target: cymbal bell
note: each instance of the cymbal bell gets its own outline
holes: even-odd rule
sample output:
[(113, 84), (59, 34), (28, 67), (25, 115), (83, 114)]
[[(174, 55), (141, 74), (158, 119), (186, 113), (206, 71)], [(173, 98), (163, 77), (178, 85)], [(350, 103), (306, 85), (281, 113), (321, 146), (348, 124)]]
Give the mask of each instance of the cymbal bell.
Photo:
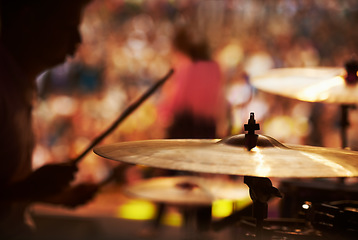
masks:
[(334, 67), (313, 67), (309, 68), (282, 68), (272, 69), (261, 75), (252, 77), (250, 80), (251, 84), (256, 88), (265, 92), (290, 98), (310, 102), (318, 102), (344, 104), (354, 104), (358, 103), (358, 88), (357, 84), (347, 84), (345, 80), (346, 71), (344, 68)]
[(236, 200), (245, 198), (250, 199), (247, 186), (243, 183), (235, 182), (220, 178), (207, 178), (195, 176), (175, 176), (171, 177), (157, 177), (146, 180), (143, 180), (132, 185), (128, 186), (123, 189), (123, 193), (129, 196), (159, 202), (176, 205), (211, 205), (216, 200), (224, 199), (231, 200)]
[(218, 139), (203, 140), (193, 139), (170, 139), (123, 142), (94, 147), (94, 152), (100, 156), (113, 160), (159, 168), (207, 173), (237, 175), (264, 177), (296, 177), (301, 178), (310, 177), (351, 177), (358, 176), (358, 152), (339, 149), (294, 145), (285, 145), (268, 136), (258, 135), (258, 139), (256, 147), (248, 151), (246, 147), (244, 134), (240, 134), (222, 140)]

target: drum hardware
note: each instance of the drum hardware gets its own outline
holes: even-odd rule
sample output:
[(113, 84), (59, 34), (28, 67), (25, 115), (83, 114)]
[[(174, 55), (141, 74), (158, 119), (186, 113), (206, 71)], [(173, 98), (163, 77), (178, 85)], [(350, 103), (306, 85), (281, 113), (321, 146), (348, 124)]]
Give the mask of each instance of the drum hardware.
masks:
[(210, 229), (212, 221), (212, 205), (214, 201), (223, 199), (232, 200), (245, 199), (249, 197), (246, 184), (220, 178), (213, 178), (194, 176), (172, 176), (170, 177), (156, 177), (149, 179), (140, 181), (136, 183), (123, 188), (123, 193), (128, 196), (147, 200), (158, 203), (157, 214), (154, 219), (153, 224), (153, 229), (159, 228), (161, 217), (164, 214), (165, 206), (169, 205), (177, 208), (181, 213), (183, 221), (183, 227), (187, 234), (191, 236), (196, 233), (203, 233)]
[(134, 164), (145, 165), (150, 167), (184, 171), (218, 174), (264, 177), (293, 178), (318, 178), (341, 177), (353, 177), (358, 176), (358, 152), (341, 149), (283, 144), (268, 136), (258, 134), (257, 143), (255, 147), (248, 151), (246, 146), (244, 133), (223, 139), (159, 139), (113, 143), (95, 147), (94, 151), (97, 155), (114, 160)]
[(244, 175), (244, 183), (250, 188), (250, 196), (253, 202), (253, 217), (255, 221), (255, 231), (254, 235), (258, 240), (266, 237), (264, 233), (264, 220), (267, 216), (267, 202), (272, 196), (281, 197), (279, 191), (273, 186), (269, 177), (297, 177), (301, 178), (332, 177), (349, 177), (358, 176), (358, 153), (353, 151), (296, 145), (284, 145), (270, 137), (261, 135), (255, 133), (258, 127), (254, 119), (254, 114), (252, 112), (245, 130), (249, 131), (247, 138), (242, 134), (223, 139), (202, 140), (198, 139), (180, 139), (150, 140), (117, 143), (94, 147), (94, 152), (103, 157), (128, 163), (146, 165), (152, 167), (188, 171), (232, 175)]
[(355, 61), (351, 61), (346, 64), (345, 68), (341, 67), (317, 67), (295, 68), (280, 68), (272, 69), (261, 75), (255, 76), (250, 79), (250, 83), (256, 88), (262, 91), (289, 98), (307, 102), (317, 102), (352, 105), (358, 103), (358, 95), (357, 97), (358, 88), (356, 81), (357, 76), (355, 71), (357, 62)]
[[(342, 103), (341, 106), (341, 122), (340, 120), (341, 128), (341, 146), (343, 149), (347, 147), (347, 130), (349, 126), (350, 125), (348, 116), (349, 114), (349, 109), (355, 109), (356, 107), (355, 103), (351, 104), (346, 104)], [(345, 65), (346, 74), (344, 78), (345, 82), (347, 84), (348, 88), (349, 86), (354, 87), (357, 85), (358, 79), (358, 62), (355, 60), (350, 60), (352, 61), (348, 61)]]
[[(348, 147), (347, 134), (348, 127), (350, 126), (349, 117), (349, 111), (356, 108), (356, 104), (358, 101), (358, 62), (354, 59), (346, 62), (344, 68), (326, 68), (322, 67), (314, 68), (298, 68), (276, 69), (271, 70), (265, 74), (256, 78), (254, 77), (251, 82), (253, 86), (263, 91), (291, 98), (309, 102), (319, 102), (340, 104), (340, 128), (341, 148), (344, 149)], [(338, 177), (338, 184), (330, 183), (330, 189), (326, 189), (326, 185), (316, 181), (309, 183), (309, 186), (303, 186), (298, 180), (296, 183), (289, 180), (280, 183), (290, 192), (286, 196), (293, 198), (291, 201), (286, 198), (282, 203), (286, 211), (282, 211), (285, 216), (293, 208), (298, 208), (300, 205), (292, 206), (288, 206), (287, 203), (300, 201), (305, 197), (296, 197), (306, 193), (306, 200), (315, 200), (319, 202), (336, 200), (340, 196), (344, 199), (348, 198), (355, 199), (357, 191), (345, 186), (345, 177)], [(287, 186), (290, 181), (293, 186)], [(295, 198), (290, 196), (297, 193)], [(318, 183), (320, 188), (315, 188)], [(343, 193), (343, 189), (348, 190)], [(336, 189), (333, 188), (336, 184)]]
[(346, 200), (341, 201), (336, 201), (324, 203), (319, 203), (305, 202), (303, 205), (303, 211), (307, 219), (312, 225), (315, 229), (320, 230), (323, 236), (327, 239), (355, 239), (358, 235), (358, 201)]
[(342, 149), (347, 148), (347, 129), (349, 126), (348, 115), (349, 109), (356, 109), (355, 105), (358, 101), (358, 74), (358, 63), (356, 60), (347, 61), (344, 68), (334, 67), (322, 67), (300, 68), (290, 68), (272, 69), (262, 75), (253, 77), (250, 81), (252, 85), (256, 88), (266, 92), (281, 96), (308, 102), (316, 102), (340, 104), (341, 115), (340, 124), (341, 145)]
[[(280, 218), (278, 219), (270, 219), (264, 221), (263, 232), (264, 239), (273, 240), (319, 240), (324, 239), (322, 233), (311, 226), (306, 220), (302, 219), (290, 219)], [(239, 223), (239, 227), (241, 228), (242, 234), (244, 237), (239, 239), (257, 239), (255, 234), (256, 228), (254, 219), (247, 217), (242, 219)]]
[[(282, 198), (282, 196), (277, 188), (273, 187), (270, 179), (265, 177), (244, 176), (244, 182), (249, 188), (250, 196), (253, 202), (253, 210), (252, 214), (256, 221), (256, 234), (258, 239), (263, 239), (263, 221), (267, 218), (268, 214), (268, 202), (270, 198), (274, 196)], [(250, 117), (247, 124), (244, 125), (244, 129), (249, 132), (245, 136), (245, 142), (247, 150), (249, 151), (254, 148), (257, 144), (258, 136), (254, 131), (260, 129), (259, 124), (257, 124), (254, 118), (254, 113), (250, 113)]]
[(250, 117), (247, 124), (244, 124), (244, 130), (249, 132), (246, 134), (245, 135), (245, 144), (248, 151), (249, 151), (253, 148), (256, 147), (258, 136), (259, 135), (255, 134), (255, 130), (260, 130), (260, 125), (256, 123), (256, 121), (254, 117), (254, 113), (250, 113)]
[(141, 181), (123, 188), (123, 193), (131, 197), (141, 198), (159, 203), (164, 203), (173, 205), (200, 206), (200, 205), (204, 206), (211, 205), (214, 201), (222, 199), (233, 200), (248, 198), (249, 196), (246, 185), (245, 184), (218, 178), (211, 178), (195, 176), (173, 176), (169, 177), (156, 177)]
[(268, 178), (259, 177), (245, 176), (244, 179), (244, 183), (248, 185), (251, 198), (253, 202), (252, 214), (256, 221), (256, 235), (258, 239), (263, 239), (263, 225), (264, 219), (268, 218), (268, 201), (273, 197), (277, 197), (282, 198), (282, 196), (277, 188), (273, 187), (270, 179)]
[[(265, 219), (263, 222), (262, 234), (264, 239), (275, 240), (317, 240), (324, 239), (323, 236), (322, 231), (314, 228), (311, 223), (304, 215), (299, 218), (283, 218)], [(252, 211), (252, 206), (246, 208), (227, 217), (217, 221), (212, 224), (214, 231), (218, 231), (224, 228), (235, 225), (235, 234), (239, 236), (237, 239), (243, 240), (257, 239), (256, 234), (257, 229), (256, 224), (256, 219), (249, 216), (249, 211)]]
[(307, 201), (311, 202), (315, 204), (318, 203), (329, 202), (358, 199), (358, 185), (345, 183), (340, 182), (335, 179), (326, 179), (315, 179), (315, 181), (305, 181), (301, 179), (285, 179), (280, 181), (280, 185), (279, 190), (286, 196), (280, 204), (281, 210), (281, 217), (287, 217), (285, 218), (294, 217), (292, 218), (298, 217), (303, 202)]
[(358, 80), (358, 62), (354, 59), (351, 60), (345, 63), (345, 68), (346, 72), (345, 81), (347, 85), (353, 85), (353, 86), (357, 84)]

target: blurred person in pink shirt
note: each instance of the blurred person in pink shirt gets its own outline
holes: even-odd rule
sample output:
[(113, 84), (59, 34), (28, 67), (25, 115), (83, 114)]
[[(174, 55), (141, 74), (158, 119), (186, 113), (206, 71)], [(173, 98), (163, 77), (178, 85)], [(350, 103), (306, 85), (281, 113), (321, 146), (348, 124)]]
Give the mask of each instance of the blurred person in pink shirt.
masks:
[[(194, 32), (184, 28), (180, 28), (176, 33), (173, 44), (175, 48), (177, 61), (174, 65), (174, 73), (170, 87), (167, 91), (161, 108), (162, 117), (165, 123), (169, 122), (167, 129), (167, 138), (174, 139), (213, 139), (218, 137), (218, 125), (224, 117), (226, 112), (224, 93), (224, 85), (221, 70), (219, 64), (211, 59), (208, 43), (205, 38), (198, 38)], [(211, 206), (203, 206), (196, 209), (196, 216), (197, 226), (200, 231), (207, 231), (211, 222)], [(158, 228), (165, 209), (165, 204), (159, 204), (157, 214), (154, 220), (154, 229)], [(173, 176), (174, 175), (191, 175), (192, 173), (170, 170), (162, 170), (161, 175)], [(184, 215), (184, 219), (188, 220), (188, 216)]]
[(167, 138), (217, 138), (217, 126), (225, 111), (224, 88), (221, 70), (219, 64), (211, 59), (209, 48), (207, 41), (203, 39), (192, 40), (196, 38), (192, 36), (184, 29), (178, 31), (174, 41), (174, 45), (178, 51), (184, 54), (188, 58), (182, 57), (183, 61), (175, 67), (175, 72), (173, 76), (173, 89), (165, 103), (165, 113), (170, 116), (171, 123), (167, 131)]

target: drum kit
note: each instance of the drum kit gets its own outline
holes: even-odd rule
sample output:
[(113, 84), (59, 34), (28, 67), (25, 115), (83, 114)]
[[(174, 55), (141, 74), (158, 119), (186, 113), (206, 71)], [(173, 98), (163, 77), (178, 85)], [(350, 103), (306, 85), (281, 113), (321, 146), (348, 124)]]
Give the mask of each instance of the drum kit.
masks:
[[(241, 134), (222, 139), (162, 139), (114, 143), (94, 147), (93, 151), (98, 155), (105, 158), (126, 163), (180, 171), (186, 171), (198, 173), (243, 176), (245, 185), (247, 185), (252, 203), (252, 216), (247, 218), (240, 217), (240, 226), (244, 228), (246, 232), (240, 239), (337, 239), (335, 234), (340, 234), (340, 239), (353, 239), (358, 233), (358, 202), (352, 201), (310, 202), (309, 196), (302, 206), (300, 214), (305, 216), (296, 221), (286, 220), (284, 224), (272, 221), (268, 217), (268, 203), (273, 197), (286, 198), (272, 183), (270, 178), (310, 179), (341, 178), (352, 178), (358, 176), (358, 152), (345, 149), (346, 145), (347, 109), (358, 102), (358, 64), (353, 61), (347, 63), (345, 68), (292, 68), (274, 69), (261, 76), (257, 76), (251, 80), (252, 85), (258, 89), (270, 93), (309, 102), (318, 102), (342, 104), (342, 123), (342, 149), (338, 149), (300, 145), (284, 144), (271, 137), (254, 133), (261, 128), (256, 122), (254, 113), (250, 113), (249, 122), (243, 126), (247, 134)], [(133, 196), (148, 199), (152, 201), (192, 205), (211, 204), (215, 199), (228, 198), (234, 199), (246, 196), (242, 186), (229, 183), (194, 177), (180, 177), (151, 179), (125, 189), (126, 193)], [(336, 186), (342, 196), (346, 193), (345, 189), (352, 188), (343, 182)], [(357, 196), (357, 190), (355, 186), (350, 196)], [(296, 196), (290, 196), (293, 200)], [(304, 183), (309, 185), (310, 181)]]
[(183, 206), (181, 205), (194, 206), (210, 206), (214, 201), (222, 199), (233, 200), (241, 199), (247, 197), (248, 193), (245, 188), (244, 183), (240, 183), (220, 178), (210, 178), (195, 176), (177, 176), (167, 177), (161, 176), (163, 177), (155, 177), (148, 180), (144, 180), (131, 186), (124, 187), (123, 191), (126, 195), (134, 197), (146, 199), (155, 202)]

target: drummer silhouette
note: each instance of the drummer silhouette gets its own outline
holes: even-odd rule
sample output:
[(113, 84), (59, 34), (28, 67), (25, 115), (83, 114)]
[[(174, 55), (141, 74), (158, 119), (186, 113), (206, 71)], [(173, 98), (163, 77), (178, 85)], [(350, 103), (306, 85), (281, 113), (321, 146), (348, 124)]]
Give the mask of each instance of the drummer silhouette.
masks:
[(91, 199), (96, 191), (98, 186), (83, 184), (72, 187), (68, 186), (74, 178), (77, 168), (74, 164), (56, 164), (46, 165), (34, 171), (32, 169), (32, 153), (34, 145), (34, 134), (32, 128), (32, 122), (31, 111), (36, 90), (35, 77), (43, 71), (64, 61), (65, 57), (74, 53), (81, 40), (78, 28), (83, 8), (90, 0), (60, 0), (56, 1), (40, 0), (1, 0), (1, 7), (0, 68), (0, 176), (0, 239), (27, 239), (34, 235), (28, 220), (27, 210), (29, 205), (35, 202), (44, 202), (63, 205), (69, 207), (75, 207), (86, 202)]

